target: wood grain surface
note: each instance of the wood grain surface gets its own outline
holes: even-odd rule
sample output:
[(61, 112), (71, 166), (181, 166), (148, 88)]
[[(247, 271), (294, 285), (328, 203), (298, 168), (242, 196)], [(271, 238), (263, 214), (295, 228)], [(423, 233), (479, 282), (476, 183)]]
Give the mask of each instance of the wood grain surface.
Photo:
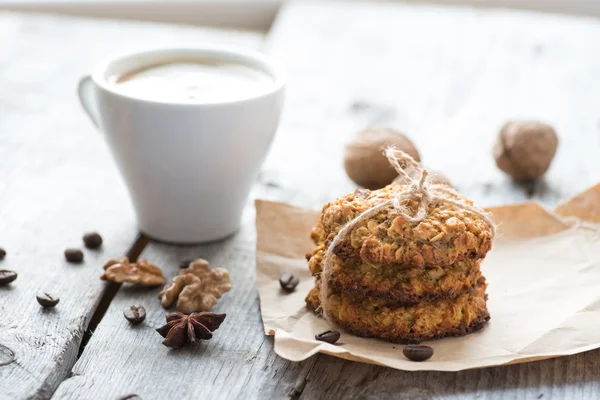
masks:
[[(174, 41), (215, 41), (255, 47), (262, 41), (259, 35), (153, 25), (0, 13), (0, 170), (0, 244), (8, 253), (0, 268), (16, 270), (20, 276), (12, 284), (0, 288), (0, 399), (49, 398), (68, 375), (77, 358), (84, 333), (107, 285), (98, 279), (102, 265), (108, 257), (124, 255), (136, 239), (137, 229), (127, 194), (100, 134), (96, 133), (79, 106), (76, 94), (76, 83), (94, 64), (114, 51)], [(85, 263), (78, 265), (65, 263), (63, 252), (67, 247), (83, 247), (82, 234), (95, 229), (104, 236), (105, 244), (100, 251), (85, 251)], [(54, 310), (44, 311), (35, 300), (38, 291), (49, 291), (61, 297), (59, 305)]]
[[(279, 132), (252, 196), (317, 208), (337, 196), (355, 188), (343, 172), (343, 146), (357, 130), (373, 125), (388, 125), (404, 131), (416, 142), (426, 166), (445, 172), (457, 188), (484, 206), (536, 199), (550, 207), (600, 181), (600, 166), (596, 160), (600, 147), (600, 81), (596, 76), (600, 68), (600, 21), (500, 11), (376, 4), (290, 4), (282, 10), (268, 38), (268, 52), (287, 69), (289, 81), (287, 102)], [(200, 256), (231, 271), (234, 287), (214, 309), (229, 316), (210, 342), (175, 351), (165, 348), (154, 329), (162, 324), (165, 312), (155, 297), (158, 291), (121, 286), (68, 378), (55, 390), (54, 399), (114, 399), (133, 392), (147, 399), (179, 398), (434, 399), (490, 398), (495, 399), (600, 399), (600, 351), (526, 364), (452, 373), (409, 373), (319, 355), (301, 363), (290, 363), (274, 355), (271, 339), (263, 336), (255, 284), (253, 207), (249, 200), (241, 232), (226, 241), (203, 246), (182, 247), (151, 243), (141, 255), (162, 266), (170, 279), (181, 259)], [(38, 168), (61, 181), (69, 172), (51, 172), (77, 148), (83, 163), (68, 168), (97, 173), (96, 181), (107, 181), (101, 188), (81, 177), (71, 198), (57, 191), (54, 208), (42, 208), (52, 192), (22, 179), (17, 167), (26, 159), (0, 146), (9, 162), (0, 161), (0, 173), (22, 189), (19, 195), (0, 186), (0, 225), (22, 233), (10, 246), (47, 246), (47, 255), (69, 238), (77, 241), (82, 230), (88, 229), (71, 211), (94, 203), (99, 210), (90, 223), (117, 243), (101, 256), (124, 252), (136, 237), (131, 210), (97, 196), (116, 185), (124, 202), (125, 194), (107, 157), (86, 170), (82, 166), (96, 151), (106, 153), (101, 142), (89, 143), (92, 127), (84, 121), (71, 92), (51, 106), (26, 113), (36, 94), (21, 98), (14, 106), (11, 128), (31, 113), (30, 121), (46, 129), (48, 122), (73, 118), (71, 138), (41, 147), (62, 146), (52, 162), (39, 150)], [(18, 72), (36, 65), (55, 71), (55, 86), (30, 85), (43, 91), (46, 100), (60, 88), (71, 87), (98, 54), (125, 43), (113, 25), (73, 21), (58, 24), (44, 18), (46, 32), (29, 19), (11, 16), (19, 21), (11, 30), (0, 24), (0, 40), (22, 59)], [(77, 355), (51, 365), (56, 354), (46, 345), (34, 350), (36, 341), (59, 343), (58, 349), (68, 348), (67, 327), (84, 327), (102, 287), (95, 279), (101, 260), (89, 260), (85, 274), (74, 274), (68, 284), (58, 279), (63, 271), (48, 261), (57, 270), (43, 282), (61, 281), (64, 293), (80, 290), (79, 305), (64, 318), (85, 320), (66, 327), (45, 325), (46, 336), (31, 335), (33, 344), (22, 344), (32, 359), (41, 350), (40, 365), (15, 363), (0, 367), (0, 389), (10, 382), (7, 398), (50, 397), (61, 379), (67, 375)], [(509, 118), (540, 118), (554, 125), (560, 137), (559, 152), (546, 178), (534, 184), (516, 185), (496, 169), (490, 150), (500, 125)], [(19, 354), (20, 333), (37, 325), (29, 318), (35, 310), (24, 311), (21, 318), (0, 316), (0, 343)], [(122, 316), (123, 308), (141, 302), (148, 310), (147, 322), (133, 329)], [(55, 44), (68, 38), (81, 61), (56, 66), (58, 53), (70, 51)], [(60, 221), (61, 230), (40, 241), (36, 230)], [(36, 250), (27, 247), (32, 275), (42, 269)], [(0, 304), (2, 313), (17, 304), (26, 304), (24, 294)], [(20, 218), (4, 224), (8, 202), (12, 215), (22, 202)], [(23, 49), (30, 41), (46, 51), (32, 52)], [(0, 52), (0, 75), (10, 64)], [(99, 31), (102, 36), (92, 47), (85, 44)], [(17, 133), (12, 135), (15, 148), (24, 148)], [(0, 345), (0, 363), (11, 355)], [(0, 131), (4, 135), (9, 124), (0, 117)], [(151, 29), (145, 32), (162, 38), (162, 31)], [(26, 208), (27, 194), (38, 194)], [(86, 130), (86, 143), (75, 135)], [(3, 103), (16, 100), (0, 93)], [(1, 240), (14, 240), (0, 230)]]
[[(255, 287), (253, 214), (249, 212), (245, 217), (244, 228), (234, 237), (223, 242), (204, 246), (181, 247), (152, 243), (141, 255), (161, 266), (169, 280), (177, 274), (179, 261), (203, 256), (215, 267), (221, 266), (230, 270), (234, 289), (224, 295), (212, 311), (228, 315), (211, 340), (195, 346), (174, 350), (161, 345), (163, 338), (154, 330), (164, 324), (166, 312), (156, 297), (161, 288), (152, 290), (123, 286), (113, 301), (74, 369), (71, 377), (61, 384), (54, 397), (58, 399), (87, 399), (98, 398), (115, 399), (134, 392), (144, 399), (158, 399), (172, 396), (183, 399), (206, 398), (282, 398), (293, 386), (306, 363), (291, 363), (277, 356), (272, 349), (272, 338), (264, 335), (261, 324), (257, 293)], [(143, 304), (147, 311), (147, 319), (143, 324), (133, 327), (123, 318), (123, 310), (134, 304)]]

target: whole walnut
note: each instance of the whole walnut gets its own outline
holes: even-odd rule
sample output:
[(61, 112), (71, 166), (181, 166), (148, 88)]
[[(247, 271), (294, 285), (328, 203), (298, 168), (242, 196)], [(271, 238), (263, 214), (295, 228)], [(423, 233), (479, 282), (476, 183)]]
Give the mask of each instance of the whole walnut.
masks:
[(370, 189), (379, 189), (391, 183), (398, 175), (383, 153), (384, 148), (388, 146), (394, 146), (410, 155), (418, 162), (420, 161), (419, 153), (411, 141), (402, 133), (392, 129), (386, 128), (370, 128), (357, 133), (350, 143), (348, 143), (345, 149), (344, 166), (348, 175), (354, 182), (363, 187)]
[(558, 138), (553, 128), (546, 123), (535, 121), (508, 121), (501, 129), (494, 147), (493, 151), (497, 166), (515, 180), (519, 181), (535, 179), (543, 175), (548, 169), (556, 152), (558, 144)]

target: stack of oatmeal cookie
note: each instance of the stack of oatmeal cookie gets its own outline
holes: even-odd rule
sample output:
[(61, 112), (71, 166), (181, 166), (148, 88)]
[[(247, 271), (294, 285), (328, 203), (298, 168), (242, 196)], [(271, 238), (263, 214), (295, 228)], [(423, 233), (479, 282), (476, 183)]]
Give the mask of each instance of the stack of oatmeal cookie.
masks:
[[(464, 335), (482, 327), (489, 319), (486, 303), (486, 282), (480, 270), (480, 262), (491, 248), (493, 236), (493, 227), (482, 211), (472, 206), (472, 202), (455, 192), (449, 191), (447, 195), (451, 201), (432, 200), (426, 207), (426, 213), (421, 220), (412, 222), (391, 205), (381, 207), (374, 213), (354, 224), (349, 232), (338, 240), (330, 258), (326, 294), (320, 292), (321, 282), (327, 249), (341, 229), (363, 212), (390, 200), (407, 186), (402, 184), (394, 183), (380, 190), (359, 190), (324, 206), (319, 220), (311, 235), (316, 247), (309, 256), (309, 267), (317, 282), (306, 298), (307, 305), (321, 313), (324, 308), (329, 319), (348, 331), (360, 336), (378, 338), (395, 342), (408, 343), (450, 336)], [(408, 216), (416, 215), (421, 200), (417, 197), (409, 197), (400, 203)]]

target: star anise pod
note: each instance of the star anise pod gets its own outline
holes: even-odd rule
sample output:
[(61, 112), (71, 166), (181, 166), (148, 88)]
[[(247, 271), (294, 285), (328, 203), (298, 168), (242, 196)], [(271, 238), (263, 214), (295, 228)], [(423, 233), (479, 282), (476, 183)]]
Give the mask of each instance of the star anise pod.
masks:
[(186, 342), (195, 343), (197, 339), (208, 340), (212, 338), (212, 332), (219, 328), (227, 314), (217, 314), (209, 312), (192, 313), (189, 316), (179, 312), (174, 312), (166, 315), (166, 324), (156, 330), (164, 339), (163, 344), (168, 347), (173, 348), (179, 348), (186, 344)]

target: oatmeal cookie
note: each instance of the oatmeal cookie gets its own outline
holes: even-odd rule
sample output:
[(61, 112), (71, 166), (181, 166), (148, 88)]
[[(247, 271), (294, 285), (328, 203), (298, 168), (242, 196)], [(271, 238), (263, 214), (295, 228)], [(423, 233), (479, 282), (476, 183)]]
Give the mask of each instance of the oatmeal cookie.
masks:
[[(486, 307), (485, 280), (481, 278), (475, 288), (464, 293), (453, 299), (441, 299), (429, 301), (422, 301), (414, 305), (399, 305), (389, 304), (384, 300), (358, 296), (333, 291), (328, 300), (328, 313), (331, 319), (344, 329), (358, 336), (376, 338), (399, 343), (412, 343), (451, 336), (461, 336), (482, 328), (489, 319), (489, 314)], [(313, 309), (317, 309), (320, 305), (317, 286), (311, 290), (307, 298), (307, 305)]]
[[(407, 303), (414, 303), (424, 300), (431, 300), (439, 298), (453, 298), (461, 293), (474, 287), (481, 276), (480, 267), (480, 261), (460, 261), (454, 264), (446, 266), (427, 266), (423, 268), (416, 268), (393, 264), (379, 265), (367, 264), (358, 259), (343, 261), (338, 256), (333, 256), (329, 284), (333, 290), (346, 293), (372, 297)], [(309, 260), (309, 268), (315, 276), (321, 272), (323, 260), (322, 254), (317, 254)]]
[[(425, 218), (419, 222), (409, 222), (399, 215), (392, 205), (382, 208), (375, 214), (357, 224), (349, 235), (338, 243), (334, 253), (343, 259), (360, 257), (363, 262), (374, 264), (400, 264), (420, 268), (430, 265), (449, 265), (460, 261), (482, 259), (491, 248), (493, 236), (492, 228), (484, 220), (474, 213), (447, 202), (434, 201), (429, 204)], [(394, 197), (398, 192), (404, 190), (406, 185), (393, 183), (380, 190), (358, 190), (324, 206), (320, 219), (310, 235), (313, 241), (323, 249), (332, 241), (343, 226), (363, 212)], [(407, 199), (400, 203), (412, 216), (416, 213), (419, 203), (418, 199)], [(456, 192), (449, 196), (454, 200), (473, 206), (472, 202)]]

